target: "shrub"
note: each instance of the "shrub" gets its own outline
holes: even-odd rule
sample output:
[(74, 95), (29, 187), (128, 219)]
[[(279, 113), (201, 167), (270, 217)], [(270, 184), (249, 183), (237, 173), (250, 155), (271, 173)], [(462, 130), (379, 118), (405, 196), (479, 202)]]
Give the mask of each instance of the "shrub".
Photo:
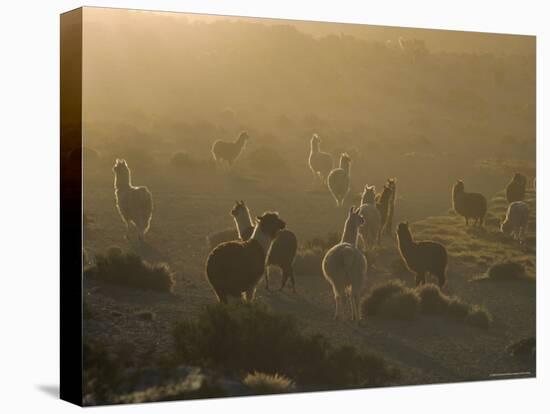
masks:
[(294, 388), (294, 383), (286, 377), (278, 374), (271, 375), (259, 372), (255, 372), (247, 375), (242, 382), (256, 394), (265, 394), (284, 393), (292, 391)]
[(382, 318), (391, 319), (410, 320), (416, 318), (419, 312), (420, 306), (420, 300), (416, 292), (412, 289), (407, 288), (404, 283), (398, 280), (391, 281), (374, 287), (370, 294), (362, 301), (361, 308), (363, 315), (368, 316), (378, 316)]
[(424, 314), (435, 315), (442, 315), (446, 313), (448, 309), (450, 302), (450, 298), (442, 293), (440, 289), (436, 285), (432, 284), (424, 284), (417, 289), (420, 298), (422, 311)]
[(124, 253), (120, 248), (115, 246), (110, 248), (106, 255), (97, 255), (96, 260), (96, 264), (85, 273), (97, 280), (116, 285), (165, 292), (172, 292), (175, 282), (174, 276), (167, 265), (163, 264), (152, 265), (144, 261), (138, 256), (132, 253)]
[(465, 319), (466, 323), (473, 326), (484, 329), (488, 329), (492, 320), (490, 313), (484, 308), (478, 305), (473, 305), (470, 309), (468, 314)]
[(512, 355), (516, 357), (536, 357), (536, 337), (527, 337), (516, 341), (509, 344), (506, 349)]
[(154, 312), (150, 311), (138, 311), (140, 312), (136, 312), (135, 315), (138, 319), (149, 322), (155, 320), (156, 316), (156, 315)]
[(83, 347), (83, 388), (85, 399), (88, 403), (97, 404), (109, 401), (117, 390), (121, 383), (123, 378), (122, 371), (123, 365), (113, 352), (112, 354), (102, 343), (85, 341)]
[(491, 266), (488, 271), (487, 275), (490, 280), (497, 281), (509, 281), (522, 279), (526, 278), (525, 270), (522, 264), (515, 262), (509, 261), (507, 262), (497, 263)]
[(361, 304), (362, 313), (366, 316), (376, 316), (387, 319), (412, 320), (420, 314), (447, 317), (477, 327), (487, 329), (492, 321), (490, 313), (485, 309), (477, 305), (471, 305), (456, 297), (450, 297), (442, 293), (439, 287), (433, 284), (425, 284), (415, 289), (407, 288), (402, 281), (396, 280), (391, 281), (375, 286), (369, 295), (364, 298)]
[(360, 353), (353, 347), (345, 346), (332, 346), (325, 337), (319, 335), (307, 336), (301, 333), (294, 317), (271, 313), (258, 304), (233, 304), (229, 305), (217, 304), (206, 307), (195, 321), (186, 320), (177, 324), (174, 333), (176, 356), (176, 362), (214, 368), (218, 370), (225, 370), (241, 375), (256, 371), (271, 375), (279, 374), (292, 378), (301, 386), (311, 386), (317, 389), (331, 389), (339, 387), (370, 386), (387, 385), (399, 377), (398, 371), (380, 357), (372, 354)]

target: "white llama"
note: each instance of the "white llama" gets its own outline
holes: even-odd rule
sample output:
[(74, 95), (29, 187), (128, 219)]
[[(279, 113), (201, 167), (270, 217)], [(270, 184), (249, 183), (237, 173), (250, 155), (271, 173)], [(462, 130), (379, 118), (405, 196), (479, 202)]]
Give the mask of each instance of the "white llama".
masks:
[(351, 309), (351, 316), (352, 320), (356, 320), (360, 319), (359, 305), (359, 297), (366, 277), (367, 267), (367, 261), (361, 251), (357, 248), (358, 232), (359, 227), (364, 224), (364, 220), (359, 214), (359, 209), (351, 207), (346, 221), (341, 241), (330, 249), (326, 254), (323, 260), (322, 265), (323, 273), (326, 280), (331, 284), (335, 300), (335, 319), (339, 318), (339, 312), (341, 305), (341, 296), (347, 292)]
[(228, 142), (220, 140), (216, 140), (213, 145), (211, 150), (213, 157), (218, 165), (223, 166), (226, 162), (228, 167), (231, 167), (233, 163), (242, 151), (246, 143), (249, 139), (249, 135), (246, 131), (242, 131), (237, 139), (233, 142)]
[(336, 201), (337, 206), (343, 206), (343, 202), (349, 190), (350, 184), (350, 171), (351, 157), (346, 153), (341, 154), (339, 168), (333, 169), (328, 176), (328, 187)]
[(134, 228), (137, 232), (139, 240), (142, 240), (149, 229), (153, 207), (152, 196), (149, 190), (145, 186), (135, 187), (131, 185), (131, 173), (129, 167), (124, 159), (117, 159), (113, 169), (115, 175), (115, 179), (114, 183), (116, 206), (124, 223), (127, 227), (126, 237), (129, 238), (130, 228)]
[(362, 238), (366, 251), (370, 247), (371, 243), (376, 242), (378, 245), (380, 241), (381, 225), (381, 216), (375, 200), (376, 198), (375, 186), (370, 186), (367, 184), (364, 189), (361, 200), (361, 205), (359, 209), (359, 213), (366, 222), (358, 229)]
[(313, 134), (310, 143), (310, 152), (308, 161), (309, 167), (314, 174), (315, 178), (320, 178), (324, 184), (325, 183), (329, 174), (333, 167), (333, 160), (331, 155), (327, 153), (320, 151), (320, 146), (321, 140), (317, 134)]

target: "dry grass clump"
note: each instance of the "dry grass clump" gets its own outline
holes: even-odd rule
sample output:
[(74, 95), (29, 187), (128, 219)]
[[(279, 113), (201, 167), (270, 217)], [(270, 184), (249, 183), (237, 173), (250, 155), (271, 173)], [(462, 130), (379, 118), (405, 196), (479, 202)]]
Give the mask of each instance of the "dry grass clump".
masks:
[(177, 324), (174, 333), (176, 356), (176, 363), (202, 366), (242, 376), (255, 371), (270, 375), (278, 374), (295, 380), (298, 385), (312, 387), (318, 390), (340, 388), (378, 386), (391, 384), (399, 378), (399, 371), (382, 358), (374, 354), (359, 351), (353, 346), (334, 346), (322, 335), (305, 336), (298, 326), (295, 318), (270, 312), (264, 307), (257, 304), (234, 304), (217, 304), (206, 307), (200, 314), (197, 320), (186, 320)]
[(339, 242), (340, 238), (336, 233), (330, 233), (323, 237), (315, 237), (309, 240), (305, 241), (298, 251), (294, 263), (294, 268), (295, 274), (306, 276), (323, 276), (322, 269), (322, 261), (326, 251)]
[(536, 358), (536, 339), (533, 335), (533, 337), (528, 337), (520, 339), (508, 345), (506, 349), (509, 353), (515, 357), (523, 357)]
[(516, 280), (527, 279), (524, 266), (519, 263), (511, 261), (506, 262), (498, 263), (492, 265), (488, 270), (487, 275), (490, 280), (497, 281), (511, 281)]
[(110, 248), (106, 255), (97, 255), (95, 265), (85, 272), (86, 276), (91, 277), (99, 281), (121, 286), (165, 292), (171, 293), (175, 284), (175, 277), (166, 264), (158, 264), (152, 265), (142, 260), (138, 255), (131, 253), (124, 253), (120, 248), (115, 246)]
[(363, 316), (376, 316), (387, 319), (411, 320), (417, 318), (420, 308), (420, 299), (415, 290), (406, 287), (402, 281), (396, 280), (391, 280), (389, 282), (375, 286), (368, 296), (362, 301), (361, 308)]
[(291, 392), (294, 388), (294, 384), (292, 380), (282, 375), (276, 374), (267, 374), (259, 372), (253, 372), (255, 373), (250, 373), (244, 378), (243, 383), (248, 387), (256, 394), (270, 394)]
[(375, 286), (368, 296), (364, 298), (361, 304), (362, 314), (367, 317), (374, 316), (386, 319), (409, 320), (416, 319), (420, 314), (447, 317), (477, 327), (487, 329), (492, 321), (491, 315), (483, 307), (469, 304), (457, 297), (450, 297), (441, 292), (440, 288), (433, 284), (426, 284), (414, 289), (406, 287), (402, 281), (396, 280), (391, 281)]

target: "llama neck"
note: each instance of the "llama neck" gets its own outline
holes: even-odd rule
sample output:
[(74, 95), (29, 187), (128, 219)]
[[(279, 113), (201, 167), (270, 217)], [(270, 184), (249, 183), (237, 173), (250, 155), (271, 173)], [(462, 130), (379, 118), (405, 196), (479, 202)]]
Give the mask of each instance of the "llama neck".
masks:
[(251, 239), (256, 240), (261, 246), (266, 254), (270, 246), (272, 239), (265, 233), (261, 230), (259, 225), (256, 225), (252, 234)]
[(358, 234), (358, 230), (357, 226), (353, 225), (350, 220), (347, 220), (345, 226), (341, 241), (341, 243), (348, 243), (354, 246), (358, 245), (357, 244)]
[(398, 235), (398, 239), (399, 247), (402, 251), (406, 251), (413, 247), (415, 243), (412, 238), (412, 235), (409, 233), (401, 233), (399, 234)]
[(253, 227), (253, 224), (248, 211), (245, 212), (247, 213), (243, 212), (243, 213), (233, 217), (239, 234), (239, 236), (242, 240), (242, 236), (245, 231), (250, 228)]
[(310, 148), (312, 153), (318, 153), (320, 150), (319, 143), (314, 141), (313, 140), (310, 144)]
[(342, 161), (340, 164), (340, 168), (344, 170), (347, 176), (348, 175), (349, 177), (350, 171), (350, 166), (349, 162), (345, 161)]
[(121, 191), (125, 190), (130, 189), (131, 186), (130, 181), (130, 175), (124, 176), (120, 174), (115, 174), (115, 180), (114, 185), (116, 190)]

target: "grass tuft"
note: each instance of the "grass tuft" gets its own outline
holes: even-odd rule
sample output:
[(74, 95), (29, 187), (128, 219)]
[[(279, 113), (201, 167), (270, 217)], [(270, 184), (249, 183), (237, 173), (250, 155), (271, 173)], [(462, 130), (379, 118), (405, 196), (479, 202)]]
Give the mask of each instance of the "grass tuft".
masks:
[(175, 285), (175, 277), (166, 264), (157, 264), (153, 265), (144, 261), (138, 256), (132, 253), (125, 253), (118, 247), (110, 247), (106, 255), (97, 255), (96, 260), (96, 264), (85, 272), (87, 276), (94, 278), (97, 280), (115, 285), (171, 293)]
[(176, 362), (213, 368), (241, 375), (256, 371), (271, 375), (279, 374), (295, 380), (298, 385), (314, 387), (318, 390), (351, 387), (361, 387), (387, 385), (392, 383), (399, 378), (399, 371), (382, 358), (374, 354), (359, 351), (352, 346), (334, 346), (322, 335), (307, 336), (301, 332), (294, 317), (272, 313), (264, 307), (257, 304), (217, 304), (206, 307), (200, 314), (197, 320), (186, 320), (177, 324), (174, 333), (176, 356)]
[(243, 383), (248, 387), (256, 394), (266, 394), (285, 393), (290, 392), (294, 389), (294, 385), (293, 381), (286, 377), (278, 374), (267, 374), (259, 372), (256, 372), (249, 374), (244, 378)]

